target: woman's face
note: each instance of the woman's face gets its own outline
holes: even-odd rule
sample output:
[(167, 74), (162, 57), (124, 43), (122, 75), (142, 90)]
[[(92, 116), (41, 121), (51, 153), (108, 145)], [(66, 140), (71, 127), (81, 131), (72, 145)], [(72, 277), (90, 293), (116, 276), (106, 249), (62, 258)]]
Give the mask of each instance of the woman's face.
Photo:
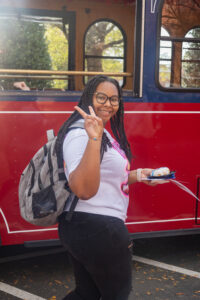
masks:
[(97, 86), (96, 91), (93, 96), (93, 107), (96, 114), (99, 118), (101, 118), (105, 127), (106, 122), (108, 122), (117, 112), (119, 108), (119, 96), (117, 87), (112, 83), (107, 81), (101, 83)]

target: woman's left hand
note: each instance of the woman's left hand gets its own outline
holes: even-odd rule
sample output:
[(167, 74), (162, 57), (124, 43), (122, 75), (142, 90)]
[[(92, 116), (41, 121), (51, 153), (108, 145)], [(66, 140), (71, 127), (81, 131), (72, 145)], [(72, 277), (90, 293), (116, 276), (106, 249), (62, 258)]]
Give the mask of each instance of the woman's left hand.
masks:
[(168, 183), (170, 181), (168, 180), (164, 180), (160, 179), (156, 180), (157, 179), (152, 180), (146, 179), (145, 181), (145, 177), (146, 178), (151, 175), (151, 174), (153, 170), (154, 169), (146, 168), (144, 169), (142, 169), (141, 172), (141, 182), (142, 182), (148, 185), (152, 186), (156, 186), (158, 184)]

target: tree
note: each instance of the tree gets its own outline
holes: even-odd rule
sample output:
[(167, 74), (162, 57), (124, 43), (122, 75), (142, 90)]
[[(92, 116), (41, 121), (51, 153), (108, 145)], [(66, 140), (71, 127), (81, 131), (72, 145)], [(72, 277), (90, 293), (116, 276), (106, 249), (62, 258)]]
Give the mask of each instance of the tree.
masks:
[[(118, 72), (123, 71), (123, 59), (120, 60), (113, 57), (123, 57), (124, 53), (124, 41), (123, 36), (120, 29), (114, 24), (110, 22), (106, 21), (100, 21), (92, 25), (87, 32), (85, 43), (85, 54), (87, 55), (86, 60), (86, 69), (89, 71), (95, 71), (104, 72), (102, 71)], [(109, 58), (103, 58), (103, 56), (111, 57)]]
[[(1, 19), (0, 22), (0, 68), (11, 69), (41, 70), (47, 70), (51, 69), (51, 61), (49, 55), (47, 46), (44, 35), (45, 31), (44, 25), (41, 23), (23, 21), (19, 20), (5, 19)], [(51, 86), (51, 82), (37, 79), (35, 80), (26, 78), (26, 84), (32, 87), (36, 87), (40, 89)], [(13, 89), (13, 83), (17, 79), (5, 79), (2, 83), (5, 89)]]
[[(66, 71), (68, 70), (68, 25), (66, 25), (66, 34), (64, 33), (62, 29), (62, 25), (48, 24), (44, 26), (46, 30), (45, 36), (47, 43), (48, 47), (48, 51), (51, 59), (52, 67), (53, 70)], [(66, 89), (68, 85), (68, 84), (67, 80), (62, 80), (54, 79), (52, 83), (53, 88)]]

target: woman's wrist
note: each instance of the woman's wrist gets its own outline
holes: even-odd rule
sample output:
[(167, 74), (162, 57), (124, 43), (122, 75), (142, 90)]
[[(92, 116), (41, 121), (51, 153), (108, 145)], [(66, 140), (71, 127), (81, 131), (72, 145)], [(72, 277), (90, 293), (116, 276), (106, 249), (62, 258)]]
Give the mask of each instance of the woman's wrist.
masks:
[(90, 140), (97, 141), (101, 141), (102, 139), (102, 137), (89, 137)]
[(135, 169), (130, 171), (129, 170), (128, 179), (128, 183), (129, 185), (137, 182), (137, 170)]
[(141, 180), (142, 169), (143, 170), (142, 168), (138, 168), (136, 171), (136, 176), (137, 182), (141, 182), (142, 178)]

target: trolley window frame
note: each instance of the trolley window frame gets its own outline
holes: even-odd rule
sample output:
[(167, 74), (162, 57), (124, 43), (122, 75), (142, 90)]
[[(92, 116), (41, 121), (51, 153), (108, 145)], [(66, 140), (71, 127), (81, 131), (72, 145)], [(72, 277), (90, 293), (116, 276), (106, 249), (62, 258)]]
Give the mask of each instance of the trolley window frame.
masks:
[(200, 39), (182, 37), (184, 38), (174, 37), (161, 37), (162, 17), (162, 12), (164, 4), (166, 0), (161, 0), (158, 7), (158, 20), (157, 25), (156, 44), (156, 60), (155, 77), (156, 85), (161, 91), (168, 92), (175, 92), (188, 93), (190, 92), (195, 93), (199, 93), (200, 91), (200, 86), (199, 88), (195, 88), (189, 87), (190, 88), (180, 87), (165, 87), (160, 84), (159, 76), (160, 72), (159, 70), (160, 58), (160, 45), (161, 41), (171, 41), (172, 43), (172, 57), (173, 55), (173, 42), (190, 42), (194, 41), (200, 43)]

